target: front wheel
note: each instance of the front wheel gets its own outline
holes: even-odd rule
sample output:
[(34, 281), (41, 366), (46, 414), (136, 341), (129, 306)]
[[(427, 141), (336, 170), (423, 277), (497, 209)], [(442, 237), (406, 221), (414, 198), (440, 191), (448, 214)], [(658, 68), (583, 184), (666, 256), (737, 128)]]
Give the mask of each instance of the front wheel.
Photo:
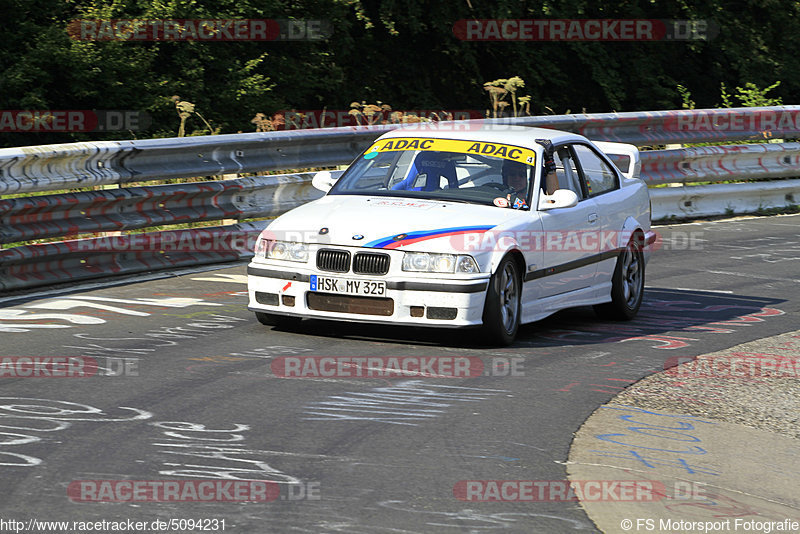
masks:
[(509, 345), (515, 340), (520, 324), (521, 284), (517, 266), (513, 259), (507, 255), (502, 261), (490, 280), (483, 315), (483, 332), (490, 343), (505, 346)]
[(645, 265), (641, 244), (634, 237), (618, 257), (612, 279), (611, 302), (594, 306), (596, 313), (603, 318), (609, 317), (614, 319), (629, 320), (635, 317), (641, 305), (644, 291)]

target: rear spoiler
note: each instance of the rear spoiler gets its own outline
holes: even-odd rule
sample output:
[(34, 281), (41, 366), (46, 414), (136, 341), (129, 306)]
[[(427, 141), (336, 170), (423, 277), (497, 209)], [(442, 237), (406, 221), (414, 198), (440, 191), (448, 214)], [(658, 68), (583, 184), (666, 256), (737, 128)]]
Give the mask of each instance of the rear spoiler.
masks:
[(619, 169), (626, 178), (630, 179), (639, 177), (641, 166), (639, 151), (637, 147), (631, 144), (600, 141), (592, 141), (600, 150), (604, 152)]

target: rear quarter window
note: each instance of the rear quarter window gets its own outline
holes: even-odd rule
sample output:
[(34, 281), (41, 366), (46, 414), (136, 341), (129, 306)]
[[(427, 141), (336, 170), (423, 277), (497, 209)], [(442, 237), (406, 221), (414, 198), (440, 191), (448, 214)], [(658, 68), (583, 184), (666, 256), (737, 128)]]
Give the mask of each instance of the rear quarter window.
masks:
[(619, 182), (616, 172), (589, 146), (577, 144), (573, 146), (577, 156), (582, 173), (583, 178), (589, 196), (594, 196), (608, 192), (619, 188)]

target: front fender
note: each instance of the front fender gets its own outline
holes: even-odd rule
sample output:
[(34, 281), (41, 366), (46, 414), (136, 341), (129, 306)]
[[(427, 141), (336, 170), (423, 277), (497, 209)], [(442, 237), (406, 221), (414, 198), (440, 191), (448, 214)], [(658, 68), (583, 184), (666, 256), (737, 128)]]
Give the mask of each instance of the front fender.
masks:
[(490, 271), (493, 275), (497, 270), (504, 257), (510, 253), (515, 254), (520, 261), (518, 261), (521, 270), (520, 275), (524, 278), (526, 272), (526, 268), (522, 251), (519, 243), (514, 243), (509, 246), (501, 250), (493, 251), (490, 262)]
[(513, 239), (499, 241), (497, 245), (490, 250), (475, 252), (472, 255), (476, 260), (482, 272), (487, 272), (494, 274), (503, 258), (511, 252), (520, 254), (522, 257), (522, 248), (518, 240)]

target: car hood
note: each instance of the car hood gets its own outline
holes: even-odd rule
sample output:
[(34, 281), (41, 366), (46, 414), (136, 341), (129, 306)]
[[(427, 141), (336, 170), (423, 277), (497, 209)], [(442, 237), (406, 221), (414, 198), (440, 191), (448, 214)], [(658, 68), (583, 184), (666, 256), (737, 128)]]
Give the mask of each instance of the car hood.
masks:
[(269, 225), (262, 234), (264, 238), (346, 246), (427, 251), (444, 251), (462, 248), (457, 245), (465, 234), (481, 233), (535, 217), (531, 212), (487, 206), (443, 201), (419, 200), (404, 198), (340, 195), (329, 195), (299, 207), (281, 216)]

